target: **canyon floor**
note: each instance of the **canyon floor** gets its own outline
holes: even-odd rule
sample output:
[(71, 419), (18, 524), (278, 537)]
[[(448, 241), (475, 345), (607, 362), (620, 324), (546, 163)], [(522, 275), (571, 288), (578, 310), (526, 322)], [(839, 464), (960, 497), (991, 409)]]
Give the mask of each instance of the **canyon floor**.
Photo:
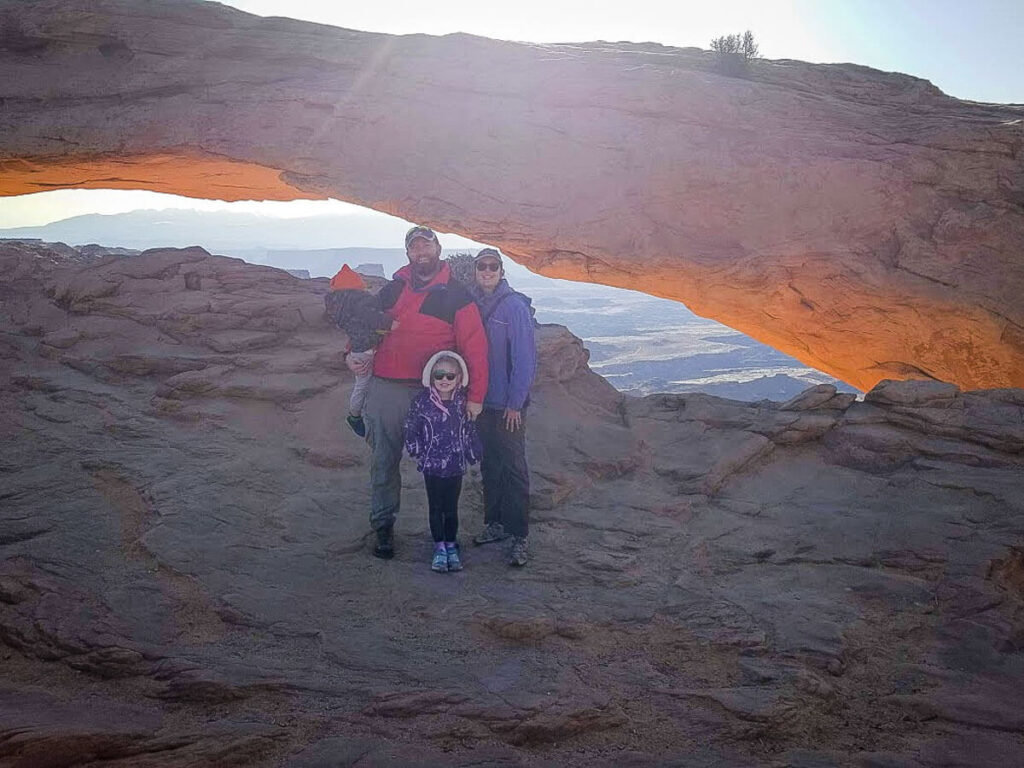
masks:
[[(432, 574), (424, 492), (413, 464), (406, 464), (395, 560), (370, 557), (366, 447), (342, 422), (351, 378), (341, 359), (346, 338), (322, 318), (326, 280), (308, 281), (194, 248), (157, 250), (126, 258), (59, 246), (0, 243), (0, 647), (0, 766), (628, 766), (913, 768), (1024, 765), (1024, 390), (963, 391), (939, 382), (882, 382), (861, 401), (821, 384), (787, 403), (730, 401), (700, 394), (625, 398), (589, 369), (581, 341), (559, 325), (539, 328), (540, 372), (527, 424), (533, 487), (530, 564), (508, 569), (500, 547), (465, 548), (465, 572)], [(479, 476), (468, 475), (461, 509), (464, 541), (482, 525)]]

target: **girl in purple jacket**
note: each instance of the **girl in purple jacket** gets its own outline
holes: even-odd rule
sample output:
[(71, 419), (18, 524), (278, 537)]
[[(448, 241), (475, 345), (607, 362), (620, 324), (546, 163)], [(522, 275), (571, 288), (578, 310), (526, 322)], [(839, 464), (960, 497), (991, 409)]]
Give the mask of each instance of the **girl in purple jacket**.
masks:
[(405, 447), (409, 454), (418, 460), (418, 470), (423, 473), (428, 499), (430, 529), (435, 545), (431, 568), (436, 572), (458, 571), (463, 569), (456, 538), (458, 531), (458, 503), (464, 474), (468, 465), (479, 461), (481, 453), (480, 441), (474, 424), (466, 415), (468, 371), (465, 361), (455, 352), (444, 350), (432, 356), (424, 368), (422, 378), (424, 389), (412, 402), (405, 421)]

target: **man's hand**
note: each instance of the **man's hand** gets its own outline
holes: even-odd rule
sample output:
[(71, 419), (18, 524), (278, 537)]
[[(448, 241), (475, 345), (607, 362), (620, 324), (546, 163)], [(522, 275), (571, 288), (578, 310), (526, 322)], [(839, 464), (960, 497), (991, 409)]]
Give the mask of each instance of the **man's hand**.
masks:
[(514, 432), (521, 426), (522, 422), (521, 411), (508, 408), (506, 408), (504, 412), (504, 424), (507, 430)]
[(469, 401), (466, 406), (467, 415), (470, 421), (475, 421), (482, 411), (484, 406), (480, 403)]
[(358, 361), (353, 358), (353, 355), (350, 354), (346, 356), (346, 365), (355, 375), (360, 376), (366, 375), (372, 373), (372, 360), (366, 360)]

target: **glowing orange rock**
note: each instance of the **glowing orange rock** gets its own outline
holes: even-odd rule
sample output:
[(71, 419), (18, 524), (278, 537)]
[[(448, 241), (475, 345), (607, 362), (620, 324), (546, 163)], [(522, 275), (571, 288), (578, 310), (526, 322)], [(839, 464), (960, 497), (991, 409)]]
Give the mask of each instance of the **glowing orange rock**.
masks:
[(544, 274), (626, 287), (672, 298), (863, 389), (884, 378), (938, 378), (969, 388), (1024, 385), (1024, 108), (957, 101), (920, 79), (851, 66), (756, 61), (744, 79), (718, 74), (711, 53), (634, 44), (522, 45), (470, 37), (386, 36), (246, 15), (212, 3), (72, 2), (18, 5), (5, 16), (4, 99), (0, 120), (0, 195), (64, 187), (139, 188), (221, 199), (339, 198), (489, 242)]

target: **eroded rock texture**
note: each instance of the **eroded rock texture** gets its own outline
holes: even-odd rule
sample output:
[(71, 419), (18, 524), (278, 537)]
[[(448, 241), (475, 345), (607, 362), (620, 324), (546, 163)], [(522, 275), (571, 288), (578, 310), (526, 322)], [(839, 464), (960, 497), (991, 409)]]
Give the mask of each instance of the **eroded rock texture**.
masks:
[(64, 187), (142, 188), (222, 199), (336, 197), (494, 243), (531, 268), (550, 275), (632, 288), (677, 300), (867, 391), (883, 378), (934, 378), (971, 388), (1024, 386), (1024, 111), (1020, 108), (957, 101), (919, 79), (852, 66), (814, 66), (792, 61), (758, 62), (744, 79), (719, 75), (709, 53), (636, 44), (522, 45), (457, 35), (440, 38), (368, 34), (279, 19), (260, 19), (213, 4), (65, 0), (5, 5), (0, 27), (3, 108), (0, 112), (0, 195)]
[[(366, 448), (341, 421), (351, 379), (340, 358), (346, 339), (322, 319), (326, 280), (308, 281), (192, 248), (121, 257), (35, 245), (0, 244), (0, 659), (0, 762), (6, 765), (228, 766), (398, 766), (430, 764), (489, 766), (1014, 766), (1024, 748), (1024, 391), (965, 392), (932, 382), (885, 383), (859, 402), (824, 385), (785, 403), (743, 403), (694, 394), (625, 399), (588, 369), (582, 344), (562, 327), (540, 329), (541, 370), (528, 422), (533, 488), (532, 560), (525, 570), (509, 570), (498, 548), (466, 548), (464, 573), (431, 574), (424, 494), (411, 462), (405, 466), (397, 559), (384, 564), (368, 555)], [(472, 473), (462, 499), (463, 537), (482, 526), (479, 481)]]

